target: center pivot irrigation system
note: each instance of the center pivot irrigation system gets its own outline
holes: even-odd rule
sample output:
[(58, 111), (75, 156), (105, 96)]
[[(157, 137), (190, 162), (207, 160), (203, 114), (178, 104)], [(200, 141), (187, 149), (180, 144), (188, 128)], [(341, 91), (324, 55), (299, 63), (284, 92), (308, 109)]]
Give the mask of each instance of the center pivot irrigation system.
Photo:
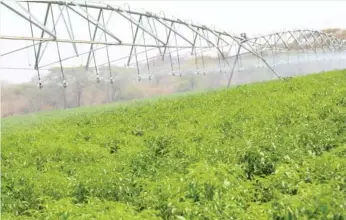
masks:
[(156, 14), (144, 11), (134, 11), (127, 5), (120, 7), (105, 3), (86, 1), (8, 1), (0, 0), (0, 23), (7, 27), (0, 28), (0, 46), (4, 45), (11, 49), (6, 52), (0, 51), (0, 60), (11, 55), (24, 51), (28, 52), (29, 69), (37, 71), (39, 89), (43, 87), (40, 70), (56, 65), (60, 67), (62, 83), (66, 89), (67, 84), (64, 74), (64, 69), (73, 66), (83, 66), (86, 70), (91, 69), (96, 73), (96, 81), (100, 82), (101, 78), (99, 74), (101, 69), (108, 71), (110, 84), (114, 82), (111, 65), (123, 66), (136, 68), (138, 81), (144, 78), (151, 80), (155, 76), (153, 66), (168, 64), (170, 75), (184, 75), (184, 63), (191, 61), (196, 74), (207, 74), (206, 66), (211, 58), (217, 61), (211, 71), (218, 72), (228, 76), (228, 88), (230, 85), (235, 71), (240, 72), (244, 71), (243, 59), (252, 60), (247, 65), (255, 65), (255, 68), (268, 68), (274, 76), (280, 79), (284, 78), (275, 67), (281, 64), (295, 65), (290, 56), (296, 56), (313, 55), (318, 61), (327, 54), (346, 54), (346, 40), (339, 39), (333, 35), (314, 30), (300, 30), (284, 31), (261, 36), (249, 37), (244, 33), (236, 34), (188, 21), (175, 18), (167, 18), (163, 12)]

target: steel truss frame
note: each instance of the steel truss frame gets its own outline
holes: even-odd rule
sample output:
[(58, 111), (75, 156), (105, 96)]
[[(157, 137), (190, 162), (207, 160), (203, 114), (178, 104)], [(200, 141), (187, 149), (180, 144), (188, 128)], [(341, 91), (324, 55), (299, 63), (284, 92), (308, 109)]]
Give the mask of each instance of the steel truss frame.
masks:
[[(110, 66), (111, 62), (109, 53), (111, 47), (126, 46), (131, 48), (129, 54), (124, 57), (129, 67), (134, 56), (139, 76), (139, 61), (137, 57), (140, 53), (146, 54), (146, 62), (153, 58), (147, 56), (148, 51), (157, 50), (163, 61), (167, 55), (171, 58), (172, 53), (176, 53), (179, 61), (179, 51), (185, 49), (191, 50), (191, 55), (198, 50), (209, 50), (214, 49), (218, 57), (226, 64), (229, 71), (228, 87), (230, 86), (235, 69), (241, 55), (250, 54), (260, 59), (279, 79), (283, 79), (261, 54), (268, 51), (274, 53), (294, 51), (305, 53), (316, 53), (320, 51), (346, 51), (346, 40), (339, 39), (333, 35), (314, 30), (293, 30), (273, 33), (249, 38), (244, 34), (239, 35), (178, 19), (168, 18), (164, 15), (158, 15), (148, 12), (131, 11), (130, 6), (126, 9), (103, 3), (95, 3), (76, 1), (19, 1), (0, 0), (0, 7), (10, 11), (26, 20), (31, 29), (31, 36), (10, 36), (0, 35), (0, 40), (9, 40), (32, 41), (31, 45), (0, 54), (0, 58), (19, 51), (33, 48), (35, 56), (35, 63), (34, 68), (37, 72), (39, 81), (39, 87), (43, 88), (40, 77), (40, 69), (59, 63), (63, 76), (63, 62), (67, 60), (87, 54), (88, 56), (85, 66), (87, 70), (93, 60), (95, 71), (100, 66), (96, 64), (95, 52), (99, 50), (107, 50), (107, 62), (101, 65), (108, 65), (110, 73)], [(115, 32), (109, 29), (108, 22), (113, 14), (118, 15), (127, 21), (132, 34), (132, 39), (123, 39)], [(72, 13), (86, 21), (88, 25), (89, 40), (76, 38), (70, 14)], [(41, 64), (41, 60), (45, 53), (48, 44), (55, 42), (59, 60), (46, 64)], [(42, 23), (29, 9), (36, 4), (44, 5), (46, 9)], [(59, 43), (69, 43), (73, 47), (74, 55), (67, 57), (61, 57)], [(68, 39), (61, 37), (55, 28), (61, 19), (64, 23), (64, 27), (68, 34)], [(83, 53), (78, 49), (81, 44), (90, 44), (89, 51)], [(183, 27), (189, 32), (190, 39), (178, 29)], [(96, 18), (89, 13), (91, 9), (99, 11)], [(37, 37), (33, 31), (33, 26), (42, 31)], [(104, 11), (110, 13), (109, 20), (105, 21)], [(165, 38), (157, 29), (159, 25), (163, 28)], [(233, 55), (229, 55), (234, 45), (237, 52)], [(60, 13), (54, 15), (53, 8), (58, 8)], [(50, 23), (54, 28), (48, 28), (50, 15), (52, 19)], [(145, 39), (152, 39), (154, 43), (146, 43)], [(142, 36), (144, 43), (137, 43)], [(96, 35), (101, 32), (100, 39), (96, 39)], [(137, 48), (145, 48), (142, 52), (138, 52)], [(230, 58), (235, 58), (232, 64)], [(148, 25), (143, 25), (145, 20)], [(224, 53), (224, 48), (229, 51)]]

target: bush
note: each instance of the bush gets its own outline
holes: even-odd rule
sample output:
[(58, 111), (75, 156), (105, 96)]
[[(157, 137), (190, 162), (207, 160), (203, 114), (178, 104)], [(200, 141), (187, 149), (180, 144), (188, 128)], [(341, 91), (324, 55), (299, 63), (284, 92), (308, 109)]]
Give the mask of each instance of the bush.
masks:
[(346, 144), (346, 110), (345, 105), (346, 79), (341, 71), (320, 74), (295, 78), (285, 81), (275, 81), (242, 86), (231, 89), (184, 96), (178, 99), (164, 99), (114, 108), (81, 111), (77, 114), (78, 109), (71, 112), (56, 112), (33, 121), (32, 116), (7, 118), (2, 121), (4, 127), (2, 135), (2, 198), (2, 219), (9, 219), (271, 219), (346, 219)]

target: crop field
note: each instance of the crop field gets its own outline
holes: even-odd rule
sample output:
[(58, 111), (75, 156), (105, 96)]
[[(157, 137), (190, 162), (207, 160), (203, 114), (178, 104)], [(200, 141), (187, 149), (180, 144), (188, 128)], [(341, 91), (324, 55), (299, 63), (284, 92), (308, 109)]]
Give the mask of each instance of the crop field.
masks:
[(334, 71), (289, 79), (285, 81), (274, 81), (240, 86), (233, 88), (133, 103), (101, 107), (49, 112), (33, 115), (6, 118), (2, 120), (2, 134), (1, 197), (2, 219), (179, 219), (211, 219), (346, 219), (346, 71)]

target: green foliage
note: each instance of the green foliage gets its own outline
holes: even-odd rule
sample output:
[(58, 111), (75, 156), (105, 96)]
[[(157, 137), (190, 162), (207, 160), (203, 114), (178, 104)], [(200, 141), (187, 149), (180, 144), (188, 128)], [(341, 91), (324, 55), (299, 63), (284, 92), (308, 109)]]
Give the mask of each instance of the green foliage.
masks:
[(328, 73), (295, 78), (284, 82), (276, 81), (240, 86), (233, 89), (214, 91), (173, 98), (167, 98), (126, 105), (78, 109), (68, 112), (56, 111), (36, 118), (26, 117), (8, 118), (3, 120), (2, 147), (2, 205), (2, 219), (244, 219), (346, 219), (346, 78), (342, 70)]

